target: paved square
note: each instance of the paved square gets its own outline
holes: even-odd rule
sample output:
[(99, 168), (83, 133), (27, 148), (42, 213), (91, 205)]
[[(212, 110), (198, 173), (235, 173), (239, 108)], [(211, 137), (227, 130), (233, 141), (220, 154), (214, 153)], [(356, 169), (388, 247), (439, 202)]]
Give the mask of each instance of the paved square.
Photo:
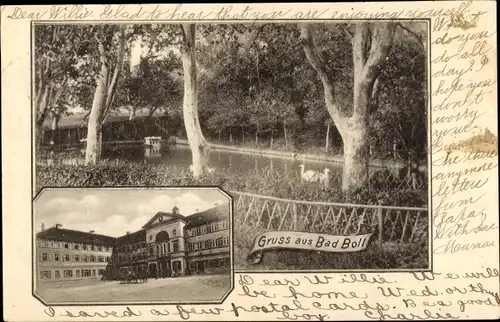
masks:
[(192, 276), (158, 279), (150, 279), (145, 283), (140, 283), (122, 284), (118, 281), (83, 280), (77, 281), (66, 281), (47, 283), (41, 283), (37, 285), (36, 292), (47, 304), (91, 302), (113, 303), (114, 302), (131, 302), (129, 303), (148, 301), (182, 302), (199, 301), (219, 301), (231, 287), (231, 275), (206, 275), (204, 276)]

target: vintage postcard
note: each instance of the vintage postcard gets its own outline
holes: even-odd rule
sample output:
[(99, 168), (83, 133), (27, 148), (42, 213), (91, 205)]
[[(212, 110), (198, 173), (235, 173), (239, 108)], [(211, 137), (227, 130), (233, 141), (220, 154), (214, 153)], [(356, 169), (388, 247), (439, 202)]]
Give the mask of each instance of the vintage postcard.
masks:
[(424, 1), (420, 2), (327, 3), (74, 5), (3, 6), (1, 11), (4, 300), (6, 321), (79, 321), (130, 320), (134, 321), (407, 320), (500, 318), (498, 171), (496, 2), (490, 1)]

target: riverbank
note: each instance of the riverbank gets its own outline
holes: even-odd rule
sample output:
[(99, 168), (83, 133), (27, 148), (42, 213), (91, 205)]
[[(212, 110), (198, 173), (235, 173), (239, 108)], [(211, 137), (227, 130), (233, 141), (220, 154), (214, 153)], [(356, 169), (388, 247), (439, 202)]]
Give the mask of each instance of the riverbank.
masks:
[[(218, 144), (209, 142), (211, 149), (234, 152), (243, 154), (256, 155), (260, 155), (272, 157), (286, 158), (287, 159), (296, 160), (328, 162), (342, 164), (344, 163), (344, 159), (342, 155), (334, 155), (330, 156), (324, 155), (305, 153), (279, 151), (267, 149), (260, 149), (236, 146)], [(373, 167), (400, 169), (406, 166), (402, 163), (394, 160), (387, 160), (375, 159), (370, 162)], [(177, 138), (171, 143), (179, 145), (189, 145), (187, 140)], [(420, 166), (421, 171), (427, 171), (427, 166)]]

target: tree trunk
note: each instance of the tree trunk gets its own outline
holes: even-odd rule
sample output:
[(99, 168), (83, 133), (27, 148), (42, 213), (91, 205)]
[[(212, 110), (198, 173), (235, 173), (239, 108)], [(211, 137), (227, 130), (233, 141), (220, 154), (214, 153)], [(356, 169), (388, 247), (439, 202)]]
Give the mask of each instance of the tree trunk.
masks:
[(218, 141), (220, 144), (221, 138), (221, 130), (219, 130), (218, 133)]
[(342, 187), (343, 192), (357, 189), (363, 187), (366, 183), (368, 179), (369, 156), (368, 155), (368, 137), (367, 128), (362, 119), (350, 119), (347, 125), (349, 133), (344, 142), (344, 161)]
[(101, 70), (96, 80), (97, 85), (88, 122), (85, 158), (85, 164), (95, 164), (100, 160), (102, 149), (102, 125), (112, 105), (119, 76), (122, 68), (125, 52), (125, 34), (124, 26), (119, 26), (120, 38), (119, 47), (117, 55), (117, 61), (113, 75), (111, 80), (108, 67), (109, 62), (106, 56), (105, 47), (103, 43), (99, 42), (98, 47), (100, 55)]
[(51, 130), (52, 132), (51, 138), (52, 142), (56, 143), (55, 136), (57, 129), (58, 131), (59, 116), (54, 114), (52, 116)]
[(105, 105), (107, 88), (106, 87), (106, 80), (108, 77), (108, 70), (106, 64), (101, 64), (101, 70), (94, 96), (92, 107), (88, 122), (87, 137), (85, 157), (85, 164), (96, 164), (100, 159), (101, 154), (102, 122)]
[(258, 136), (259, 130), (257, 129), (255, 133), (255, 145), (258, 146)]
[(43, 129), (42, 124), (37, 121), (36, 123), (35, 121), (35, 153), (38, 153), (43, 142), (44, 137), (44, 133)]
[(132, 106), (130, 106), (129, 109), (129, 118), (127, 119), (132, 120), (136, 118), (136, 107)]
[(197, 81), (195, 53), (195, 24), (182, 24), (181, 29), (183, 37), (183, 43), (181, 47), (184, 76), (183, 114), (185, 127), (192, 154), (192, 164), (193, 176), (196, 178), (202, 175), (206, 170), (208, 164), (209, 154), (209, 147), (204, 137), (200, 126), (198, 112)]
[(330, 122), (327, 122), (327, 129), (325, 143), (325, 152), (328, 152), (329, 150), (329, 144), (330, 138), (329, 140), (330, 128)]
[(284, 134), (285, 146), (285, 150), (287, 150), (287, 132), (286, 123), (285, 121), (283, 122)]
[(274, 135), (275, 134), (271, 133), (271, 137), (270, 148), (272, 151), (273, 147), (273, 139)]
[(242, 130), (242, 139), (243, 143), (242, 141), (243, 145), (245, 142), (245, 133), (243, 125), (241, 128)]
[(229, 141), (231, 145), (233, 141), (232, 134), (232, 129), (230, 129), (229, 137)]
[(328, 68), (320, 54), (315, 42), (311, 24), (301, 24), (301, 36), (305, 54), (308, 60), (319, 76), (323, 84), (326, 107), (334, 123), (342, 138), (344, 149), (344, 164), (342, 186), (343, 191), (353, 190), (365, 186), (368, 179), (369, 162), (368, 135), (368, 119), (375, 83), (380, 73), (380, 69), (392, 46), (393, 37), (396, 25), (392, 23), (378, 22), (372, 25), (364, 22), (355, 25), (355, 32), (352, 38), (352, 42), (354, 66), (354, 100), (352, 116), (347, 117), (334, 102), (333, 78)]

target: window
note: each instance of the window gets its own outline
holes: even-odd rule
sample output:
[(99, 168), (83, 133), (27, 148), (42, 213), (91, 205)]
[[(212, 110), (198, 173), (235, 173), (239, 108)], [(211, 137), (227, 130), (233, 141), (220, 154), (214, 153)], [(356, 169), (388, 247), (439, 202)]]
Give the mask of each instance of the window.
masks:
[(87, 245), (82, 245), (82, 249), (85, 250), (87, 250)]
[(202, 249), (203, 249), (202, 245), (203, 246), (202, 242), (197, 242), (197, 246), (199, 246), (197, 248), (201, 250)]
[(51, 279), (51, 271), (49, 270), (42, 270), (40, 273), (41, 279)]
[(86, 255), (83, 256), (83, 261), (86, 262), (88, 262), (88, 256)]
[(170, 243), (167, 243), (167, 247), (169, 254), (171, 252)]
[(60, 257), (58, 253), (55, 253), (54, 256), (54, 260), (56, 261), (60, 261)]
[(198, 269), (198, 265), (196, 264), (199, 264), (195, 261), (196, 262), (189, 262), (189, 269), (192, 270), (196, 270)]
[(60, 273), (60, 271), (59, 270), (55, 270), (55, 277), (56, 279), (60, 279), (61, 278)]
[(69, 247), (70, 246), (66, 243), (65, 245), (64, 243), (64, 248), (68, 249)]
[(98, 258), (99, 262), (104, 262), (104, 257), (103, 256), (99, 256)]
[(82, 269), (82, 277), (90, 277), (91, 275), (91, 270), (89, 269)]
[(179, 272), (181, 269), (181, 262), (179, 261), (176, 261), (172, 262), (172, 264), (173, 267), (172, 268), (174, 272)]
[(64, 259), (66, 262), (70, 261), (70, 254), (65, 254)]
[(71, 270), (64, 270), (64, 272), (63, 273), (65, 278), (71, 278), (73, 275), (73, 271)]
[(80, 271), (78, 268), (76, 271), (76, 277), (80, 277)]
[(95, 246), (93, 244), (91, 247), (92, 252), (93, 251), (95, 251)]
[(151, 248), (149, 250), (149, 255), (152, 256), (154, 255), (154, 250), (155, 249)]
[(209, 240), (205, 241), (205, 248), (211, 248), (212, 246), (212, 240)]
[(80, 256), (79, 255), (75, 255), (74, 260), (77, 262), (81, 261), (80, 260)]
[(96, 257), (93, 255), (91, 255), (90, 258), (90, 262), (95, 262), (96, 261)]
[(99, 269), (98, 271), (98, 275), (101, 276), (104, 274), (104, 269)]
[(100, 245), (98, 249), (101, 253), (103, 251), (103, 247), (101, 246)]
[(177, 240), (176, 241), (172, 241), (172, 246), (174, 254), (175, 253), (179, 251), (179, 244)]
[(43, 253), (42, 256), (42, 261), (48, 261), (48, 254), (47, 253)]
[(96, 276), (96, 271), (94, 268), (92, 271), (92, 276), (96, 277), (94, 276)]
[(75, 244), (74, 247), (75, 250), (79, 250), (79, 245), (77, 244)]

